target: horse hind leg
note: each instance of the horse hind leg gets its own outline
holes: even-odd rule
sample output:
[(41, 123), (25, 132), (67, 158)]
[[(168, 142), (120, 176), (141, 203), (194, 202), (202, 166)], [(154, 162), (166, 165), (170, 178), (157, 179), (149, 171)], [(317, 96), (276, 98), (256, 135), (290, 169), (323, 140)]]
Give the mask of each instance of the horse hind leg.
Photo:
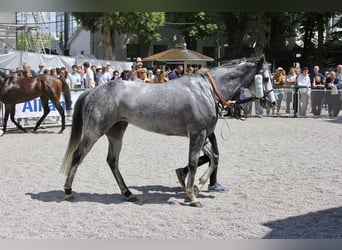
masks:
[(43, 109), (43, 111), (44, 111), (42, 116), (37, 122), (33, 130), (34, 131), (36, 131), (39, 127), (44, 119), (46, 118), (50, 111), (50, 110), (48, 103), (48, 99), (44, 96), (42, 96), (40, 97)]
[(71, 164), (71, 166), (67, 174), (67, 178), (66, 178), (64, 186), (65, 196), (64, 200), (72, 201), (74, 198), (72, 194), (72, 184), (78, 167), (89, 152), (93, 146), (100, 136), (94, 136), (84, 135), (84, 136), (81, 141), (77, 148), (73, 154)]
[[(59, 101), (60, 100), (53, 100), (52, 98), (52, 101), (58, 111), (60, 115), (62, 120), (61, 129), (59, 132), (60, 134), (64, 131), (65, 127), (65, 114), (64, 110)], [(72, 104), (67, 104), (70, 105)]]
[(109, 146), (107, 158), (107, 162), (113, 174), (120, 189), (122, 194), (126, 197), (127, 201), (129, 201), (134, 202), (138, 200), (132, 193), (128, 188), (119, 170), (119, 156), (122, 146), (122, 140), (123, 136), (128, 124), (127, 122), (119, 122), (114, 125), (111, 129), (106, 132), (106, 136), (107, 136), (109, 142)]

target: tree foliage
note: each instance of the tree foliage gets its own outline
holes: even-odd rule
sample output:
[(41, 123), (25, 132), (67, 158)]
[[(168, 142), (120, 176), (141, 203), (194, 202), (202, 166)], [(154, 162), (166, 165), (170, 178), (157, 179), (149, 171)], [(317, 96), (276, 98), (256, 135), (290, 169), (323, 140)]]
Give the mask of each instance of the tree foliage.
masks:
[(143, 56), (145, 50), (143, 49), (150, 45), (151, 41), (156, 41), (160, 40), (160, 35), (157, 29), (163, 25), (165, 21), (165, 16), (163, 12), (100, 12), (73, 12), (72, 15), (79, 21), (86, 30), (93, 32), (101, 30), (104, 36), (104, 51), (105, 59), (115, 59), (115, 55), (114, 51), (116, 46), (115, 42), (116, 34), (135, 34), (137, 37), (137, 42), (139, 45), (141, 56)]
[[(328, 20), (342, 14), (338, 12), (229, 12), (136, 12), (81, 13), (77, 12), (73, 14), (82, 24), (87, 30), (94, 31), (101, 29), (107, 39), (108, 46), (112, 52), (116, 46), (113, 43), (116, 34), (134, 34), (139, 45), (139, 55), (143, 56), (147, 55), (149, 47), (152, 41), (160, 41), (161, 37), (158, 29), (163, 26), (165, 22), (174, 24), (180, 31), (189, 49), (197, 50), (197, 41), (209, 39), (215, 40), (219, 44), (224, 46), (225, 54), (231, 57), (245, 56), (256, 51), (272, 50), (284, 54), (296, 47), (296, 48), (303, 47), (302, 60), (311, 60), (310, 58), (314, 57), (322, 59), (324, 52), (327, 39), (334, 40), (342, 39), (342, 32), (338, 31), (333, 32), (330, 37), (326, 37), (326, 32), (330, 29)], [(334, 27), (342, 27), (342, 18), (334, 24)]]

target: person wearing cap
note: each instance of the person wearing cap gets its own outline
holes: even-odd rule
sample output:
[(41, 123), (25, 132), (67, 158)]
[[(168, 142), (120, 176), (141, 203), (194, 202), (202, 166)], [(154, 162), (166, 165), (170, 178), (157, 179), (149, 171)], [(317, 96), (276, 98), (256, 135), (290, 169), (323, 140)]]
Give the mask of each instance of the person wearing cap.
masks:
[(40, 63), (38, 67), (39, 67), (39, 70), (37, 71), (37, 75), (44, 74), (44, 64), (42, 63)]

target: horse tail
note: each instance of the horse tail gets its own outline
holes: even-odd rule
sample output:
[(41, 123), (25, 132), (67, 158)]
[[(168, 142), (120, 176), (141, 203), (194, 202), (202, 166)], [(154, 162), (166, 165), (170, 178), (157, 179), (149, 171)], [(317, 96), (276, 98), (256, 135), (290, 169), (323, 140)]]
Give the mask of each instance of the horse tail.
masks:
[(72, 162), (74, 153), (79, 145), (81, 140), (83, 129), (82, 108), (86, 97), (89, 93), (89, 91), (86, 91), (80, 95), (75, 103), (72, 122), (71, 133), (69, 140), (68, 146), (65, 154), (61, 168), (61, 173), (62, 171), (66, 175), (68, 174), (72, 165)]

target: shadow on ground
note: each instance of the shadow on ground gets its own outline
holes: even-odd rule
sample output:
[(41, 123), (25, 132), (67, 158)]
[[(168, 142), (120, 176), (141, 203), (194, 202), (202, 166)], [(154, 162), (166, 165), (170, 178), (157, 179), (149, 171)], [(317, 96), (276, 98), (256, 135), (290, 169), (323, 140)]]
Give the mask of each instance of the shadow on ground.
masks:
[[(173, 204), (177, 203), (181, 205), (185, 205), (188, 201), (184, 189), (179, 187), (168, 187), (160, 185), (151, 185), (149, 186), (133, 186), (129, 187), (132, 192), (138, 199), (138, 201), (133, 203), (138, 205), (151, 204)], [(126, 200), (125, 197), (119, 193), (113, 194), (103, 194), (93, 193), (77, 192), (73, 191), (74, 198), (73, 202), (92, 202), (106, 204), (119, 204), (127, 201)], [(32, 199), (37, 200), (44, 202), (63, 202), (65, 197), (64, 191), (60, 190), (54, 190), (52, 191), (43, 192), (35, 193), (27, 193), (25, 194), (31, 196)], [(214, 198), (215, 196), (205, 193), (201, 194), (201, 192), (198, 196), (199, 200), (206, 198)], [(141, 192), (140, 194), (135, 191)], [(179, 202), (175, 201), (179, 200)]]
[(273, 230), (262, 238), (269, 239), (342, 239), (342, 207), (328, 209), (297, 216), (275, 221), (269, 222), (263, 225), (268, 227)]

